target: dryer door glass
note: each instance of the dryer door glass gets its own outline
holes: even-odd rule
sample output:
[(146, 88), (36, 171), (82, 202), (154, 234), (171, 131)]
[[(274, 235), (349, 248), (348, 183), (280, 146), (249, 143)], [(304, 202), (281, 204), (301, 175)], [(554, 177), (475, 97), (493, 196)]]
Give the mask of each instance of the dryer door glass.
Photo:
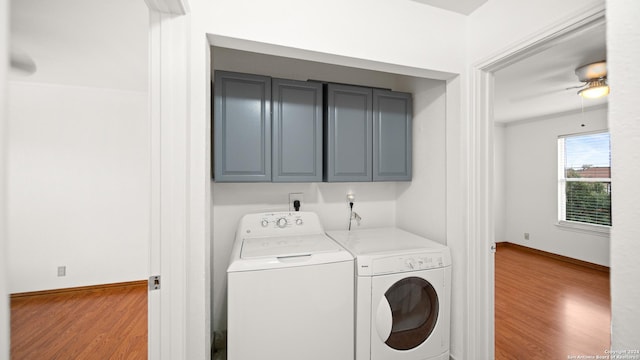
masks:
[(392, 316), (392, 325), (391, 332), (388, 338), (385, 342), (388, 346), (398, 350), (407, 350), (412, 349), (420, 345), (430, 336), (433, 331), (437, 321), (439, 306), (437, 294), (432, 285), (424, 279), (416, 277), (409, 277), (396, 282), (385, 294), (386, 300), (388, 301)]

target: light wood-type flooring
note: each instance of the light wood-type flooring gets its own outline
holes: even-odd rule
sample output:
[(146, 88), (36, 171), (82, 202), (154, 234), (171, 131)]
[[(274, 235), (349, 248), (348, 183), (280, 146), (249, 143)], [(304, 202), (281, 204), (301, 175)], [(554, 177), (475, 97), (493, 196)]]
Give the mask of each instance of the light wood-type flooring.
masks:
[(515, 359), (575, 359), (584, 356), (591, 358), (605, 355), (610, 346), (610, 318), (611, 310), (609, 276), (608, 272), (566, 262), (531, 252), (514, 245), (498, 246), (495, 261), (495, 320), (496, 360)]
[(147, 359), (147, 282), (130, 283), (118, 284), (96, 288), (68, 289), (61, 291), (13, 295), (11, 301), (11, 360), (84, 359)]

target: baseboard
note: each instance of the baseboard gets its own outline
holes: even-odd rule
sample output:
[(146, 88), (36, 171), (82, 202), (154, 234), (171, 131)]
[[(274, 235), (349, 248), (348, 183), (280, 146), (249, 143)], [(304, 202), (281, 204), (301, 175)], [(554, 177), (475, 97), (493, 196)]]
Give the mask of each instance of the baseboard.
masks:
[(605, 272), (609, 273), (610, 271), (609, 267), (589, 262), (560, 255), (548, 252), (541, 250), (528, 247), (518, 244), (507, 242), (498, 242), (496, 244), (498, 249), (508, 247), (516, 248), (527, 252), (532, 253), (551, 258), (561, 261), (584, 267), (591, 269)]
[(104, 289), (117, 287), (142, 286), (147, 286), (148, 282), (147, 280), (137, 280), (137, 281), (114, 283), (93, 285), (89, 286), (85, 286), (68, 288), (55, 289), (29, 292), (15, 293), (10, 295), (11, 299), (27, 297), (48, 295), (72, 292), (85, 291), (91, 291), (100, 290)]

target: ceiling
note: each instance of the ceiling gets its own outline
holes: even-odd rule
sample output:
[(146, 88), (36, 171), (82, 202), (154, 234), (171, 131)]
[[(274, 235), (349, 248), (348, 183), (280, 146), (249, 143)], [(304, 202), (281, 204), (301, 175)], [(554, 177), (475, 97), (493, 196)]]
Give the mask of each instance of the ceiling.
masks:
[(451, 11), (459, 13), (465, 15), (469, 15), (483, 4), (489, 0), (423, 0), (412, 0), (414, 1), (428, 5)]
[(534, 55), (530, 56), (494, 73), (495, 77), (495, 86), (494, 118), (495, 122), (504, 123), (546, 116), (553, 114), (577, 111), (586, 108), (606, 106), (608, 97), (597, 99), (584, 99), (576, 93), (579, 89), (566, 89), (582, 85), (575, 74), (575, 69), (583, 65), (599, 61), (606, 60), (606, 31), (604, 23), (575, 34), (571, 34), (553, 46)]
[(11, 0), (10, 28), (12, 52), (25, 53), (35, 62), (37, 69), (31, 76), (12, 72), (9, 79), (16, 81), (46, 83), (140, 91), (148, 91), (148, 8), (142, 0), (57, 0), (53, 1), (31, 0)]

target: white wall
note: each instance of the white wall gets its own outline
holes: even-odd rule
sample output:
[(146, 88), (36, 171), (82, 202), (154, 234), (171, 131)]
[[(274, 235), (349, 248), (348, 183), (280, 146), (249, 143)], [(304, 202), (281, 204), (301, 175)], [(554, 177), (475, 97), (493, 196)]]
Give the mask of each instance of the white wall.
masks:
[(319, 2), (303, 2), (292, 0), (277, 0), (266, 2), (247, 0), (215, 0), (201, 6), (200, 1), (191, 1), (193, 11), (209, 17), (206, 30), (210, 34), (231, 38), (278, 45), (289, 48), (310, 50), (318, 53), (333, 54), (352, 58), (373, 60), (384, 63), (454, 73), (459, 73), (464, 67), (465, 61), (464, 54), (465, 16), (425, 5), (415, 1), (359, 0), (330, 0)]
[[(147, 93), (105, 89), (10, 82), (9, 117), (8, 199), (9, 217), (9, 291), (13, 293), (145, 279), (148, 275), (150, 147)], [(66, 266), (66, 277), (57, 277), (57, 266)]]
[(401, 182), (397, 183), (396, 220), (396, 226), (444, 244), (447, 242), (446, 223), (446, 190), (447, 186), (446, 171), (446, 122), (445, 83), (409, 78), (406, 82), (413, 96), (414, 105), (413, 132), (413, 180), (409, 182)]
[(609, 118), (611, 133), (612, 153), (616, 155), (612, 160), (612, 182), (615, 190), (612, 194), (612, 213), (613, 227), (611, 237), (611, 289), (612, 311), (612, 349), (617, 350), (640, 350), (640, 312), (637, 307), (640, 302), (640, 260), (640, 228), (637, 223), (640, 216), (640, 192), (637, 179), (640, 174), (640, 146), (640, 114), (638, 110), (638, 94), (640, 90), (640, 71), (637, 66), (640, 61), (640, 27), (637, 20), (640, 15), (640, 3), (634, 0), (607, 0), (607, 29), (608, 65), (610, 85), (612, 89), (609, 102)]
[(352, 84), (378, 87), (397, 88), (398, 77), (393, 74), (328, 64), (320, 62), (308, 61), (279, 56), (275, 56), (214, 46), (211, 51), (213, 55), (211, 65), (211, 72), (217, 69), (231, 71), (236, 71), (304, 81), (310, 79), (332, 81)]
[[(212, 64), (215, 69), (256, 73), (271, 76), (302, 80), (315, 79), (389, 88), (399, 91), (408, 91), (414, 93), (414, 138), (420, 138), (414, 149), (414, 178), (410, 186), (427, 188), (415, 194), (416, 198), (406, 206), (415, 206), (421, 218), (420, 234), (433, 236), (434, 240), (445, 243), (444, 220), (445, 201), (444, 196), (444, 82), (424, 79), (414, 79), (390, 74), (306, 61), (297, 60), (214, 47), (212, 51)], [(213, 329), (226, 329), (226, 271), (238, 221), (246, 213), (266, 211), (288, 211), (288, 193), (299, 192), (304, 194), (303, 210), (317, 212), (326, 230), (347, 229), (349, 210), (345, 196), (349, 191), (356, 195), (354, 210), (362, 217), (361, 228), (396, 226), (396, 199), (409, 189), (404, 183), (383, 182), (379, 183), (304, 183), (282, 184), (275, 183), (255, 184), (212, 183), (213, 261)], [(397, 226), (408, 225), (407, 230), (412, 230), (417, 227), (405, 221)], [(403, 207), (403, 215), (410, 209)]]
[[(609, 266), (609, 235), (568, 229), (557, 225), (558, 219), (557, 142), (558, 136), (578, 133), (607, 130), (607, 109), (599, 109), (582, 113), (566, 114), (512, 123), (505, 126), (505, 196), (506, 200), (505, 241), (605, 266)], [(524, 240), (524, 232), (530, 233), (530, 240)]]

